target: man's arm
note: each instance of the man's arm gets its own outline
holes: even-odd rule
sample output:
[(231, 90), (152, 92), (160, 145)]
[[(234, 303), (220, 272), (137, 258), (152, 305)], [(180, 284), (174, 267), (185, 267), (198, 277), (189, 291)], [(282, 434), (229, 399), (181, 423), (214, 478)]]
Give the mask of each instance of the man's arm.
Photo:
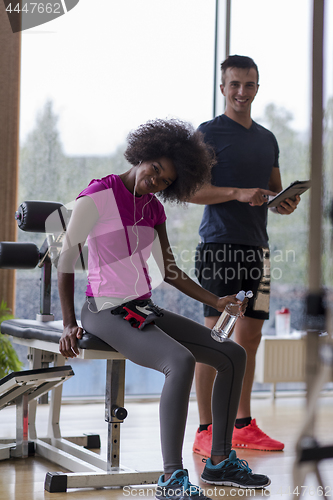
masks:
[(283, 190), (282, 185), (281, 177), (280, 173), (280, 169), (276, 167), (273, 167), (270, 178), (269, 183), (269, 189), (278, 193)]
[(279, 192), (257, 188), (251, 188), (247, 189), (230, 187), (222, 187), (214, 186), (210, 184), (206, 184), (198, 191), (195, 194), (190, 200), (191, 203), (208, 205), (212, 204), (223, 203), (229, 201), (236, 200), (244, 203), (248, 203), (252, 206), (260, 206), (267, 201), (267, 196), (275, 196)]

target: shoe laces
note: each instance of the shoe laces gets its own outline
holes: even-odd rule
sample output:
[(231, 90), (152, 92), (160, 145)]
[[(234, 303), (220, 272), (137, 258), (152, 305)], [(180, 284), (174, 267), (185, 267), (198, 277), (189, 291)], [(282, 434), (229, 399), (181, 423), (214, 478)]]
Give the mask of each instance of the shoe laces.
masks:
[(235, 465), (236, 466), (238, 470), (243, 470), (245, 469), (247, 473), (252, 473), (252, 469), (248, 466), (248, 462), (246, 460), (240, 459), (236, 457), (235, 459), (231, 460), (229, 458), (229, 464)]
[(258, 426), (255, 421), (252, 421), (250, 425), (258, 432), (259, 432), (262, 437), (265, 437), (270, 439), (268, 435), (261, 430)]
[(174, 483), (181, 484), (184, 493), (186, 492), (190, 493), (191, 497), (193, 495), (200, 495), (202, 491), (200, 487), (197, 486), (192, 484), (189, 480), (189, 479), (188, 475), (184, 473), (182, 476), (175, 478), (171, 484), (176, 484)]

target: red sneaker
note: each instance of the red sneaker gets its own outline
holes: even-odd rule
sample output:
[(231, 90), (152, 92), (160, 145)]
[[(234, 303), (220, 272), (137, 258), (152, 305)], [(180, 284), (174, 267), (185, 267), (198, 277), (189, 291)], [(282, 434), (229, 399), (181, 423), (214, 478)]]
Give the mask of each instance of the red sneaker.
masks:
[(195, 439), (193, 446), (193, 452), (201, 455), (207, 458), (211, 457), (212, 439), (212, 425), (209, 425), (207, 430), (202, 430), (204, 431), (199, 432), (199, 428), (196, 432)]
[(284, 449), (284, 444), (278, 441), (271, 438), (260, 429), (256, 424), (256, 420), (252, 419), (250, 424), (240, 429), (234, 428), (232, 440), (232, 448), (244, 448), (267, 451), (280, 451)]

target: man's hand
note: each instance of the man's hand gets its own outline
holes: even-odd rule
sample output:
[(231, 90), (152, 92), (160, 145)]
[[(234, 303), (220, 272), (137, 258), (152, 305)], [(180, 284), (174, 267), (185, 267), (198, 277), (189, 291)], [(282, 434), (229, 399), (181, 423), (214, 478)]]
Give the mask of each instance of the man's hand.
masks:
[(71, 326), (65, 326), (59, 343), (59, 350), (61, 354), (65, 357), (73, 358), (80, 354), (77, 345), (77, 339), (81, 339), (83, 334), (83, 329), (77, 325)]
[(268, 196), (276, 196), (277, 193), (272, 191), (259, 188), (242, 189), (238, 188), (236, 195), (236, 200), (244, 203), (248, 203), (252, 206), (260, 206), (264, 204), (264, 203), (268, 201)]
[(277, 212), (280, 214), (285, 215), (289, 215), (293, 213), (300, 201), (300, 196), (296, 194), (296, 200), (289, 199), (289, 198), (280, 203), (280, 204), (277, 208)]

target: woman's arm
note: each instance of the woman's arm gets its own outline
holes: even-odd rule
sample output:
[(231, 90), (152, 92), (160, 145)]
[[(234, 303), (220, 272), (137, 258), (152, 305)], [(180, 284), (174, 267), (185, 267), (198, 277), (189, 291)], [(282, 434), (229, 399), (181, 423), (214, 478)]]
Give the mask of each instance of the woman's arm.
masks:
[(98, 212), (94, 203), (90, 198), (85, 196), (78, 199), (75, 204), (68, 228), (66, 233), (62, 250), (59, 259), (57, 271), (58, 271), (58, 287), (62, 312), (64, 328), (62, 336), (59, 343), (59, 350), (62, 355), (66, 357), (74, 357), (79, 354), (77, 346), (76, 339), (82, 337), (82, 328), (78, 327), (75, 315), (74, 302), (74, 274), (75, 264), (84, 245), (88, 235), (98, 218)]
[(208, 305), (222, 312), (228, 303), (237, 303), (241, 304), (241, 302), (236, 299), (234, 295), (223, 297), (219, 297), (205, 289), (196, 283), (185, 273), (177, 266), (171, 249), (166, 230), (166, 225), (164, 223), (155, 227), (159, 237), (163, 259), (165, 276), (164, 277), (164, 281), (173, 286), (185, 294), (192, 298)]

